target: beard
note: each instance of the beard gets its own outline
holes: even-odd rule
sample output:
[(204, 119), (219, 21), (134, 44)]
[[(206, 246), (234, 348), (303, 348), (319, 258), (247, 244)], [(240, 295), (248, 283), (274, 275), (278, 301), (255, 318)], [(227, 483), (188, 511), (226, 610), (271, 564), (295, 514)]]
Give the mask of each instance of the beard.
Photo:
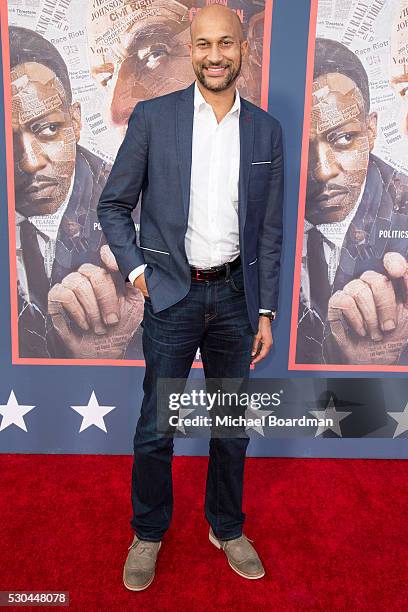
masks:
[[(207, 89), (214, 92), (220, 92), (225, 90), (234, 82), (235, 82), (239, 75), (241, 70), (242, 60), (242, 56), (240, 53), (239, 63), (235, 68), (232, 63), (208, 64), (199, 64), (193, 66), (198, 81)], [(228, 72), (224, 79), (220, 82), (214, 83), (204, 75), (204, 68), (213, 67), (217, 66), (225, 68), (229, 71)]]

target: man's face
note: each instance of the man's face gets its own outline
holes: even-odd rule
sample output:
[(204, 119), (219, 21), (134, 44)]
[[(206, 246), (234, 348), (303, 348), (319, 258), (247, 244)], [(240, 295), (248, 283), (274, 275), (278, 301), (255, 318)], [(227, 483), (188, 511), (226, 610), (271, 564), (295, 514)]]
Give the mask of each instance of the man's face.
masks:
[(16, 209), (26, 216), (50, 214), (56, 212), (67, 196), (75, 164), (76, 146), (80, 133), (80, 113), (78, 104), (68, 106), (62, 84), (53, 71), (41, 64), (29, 62), (16, 66), (11, 72), (12, 94), (12, 118), (16, 203)]
[(143, 7), (137, 2), (127, 4), (127, 15), (112, 21), (110, 14), (100, 10), (101, 6), (94, 10), (92, 1), (88, 3), (87, 29), (91, 70), (92, 76), (103, 89), (107, 97), (105, 101), (108, 110), (105, 119), (116, 127), (126, 130), (128, 118), (137, 102), (171, 92), (188, 86), (194, 78), (190, 60), (188, 44), (190, 40), (188, 7), (172, 0), (146, 1)]
[(404, 136), (408, 136), (408, 0), (400, 0), (399, 6), (392, 25), (391, 40), (391, 50), (390, 83), (400, 103), (400, 126), (401, 132)]
[(347, 76), (337, 73), (331, 73), (320, 76), (313, 84), (310, 137), (309, 144), (308, 179), (306, 201), (306, 218), (313, 224), (341, 222), (354, 207), (360, 194), (367, 172), (370, 152), (373, 148), (376, 134), (376, 113), (367, 115), (361, 93), (355, 83)]
[(207, 89), (211, 91), (223, 91), (234, 85), (241, 69), (242, 55), (247, 53), (247, 41), (241, 41), (240, 31), (235, 17), (232, 13), (222, 10), (216, 10), (201, 16), (192, 25), (190, 50), (193, 68), (198, 81)]

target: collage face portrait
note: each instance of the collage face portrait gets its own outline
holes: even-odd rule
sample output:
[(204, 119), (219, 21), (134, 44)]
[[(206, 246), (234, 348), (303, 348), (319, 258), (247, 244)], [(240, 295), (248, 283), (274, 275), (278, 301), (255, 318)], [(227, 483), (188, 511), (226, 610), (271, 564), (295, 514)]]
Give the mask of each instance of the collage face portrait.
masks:
[(317, 20), (312, 24), (309, 45), (309, 62), (305, 106), (303, 159), (308, 160), (301, 178), (289, 365), (289, 369), (328, 370), (403, 370), (408, 364), (408, 310), (406, 306), (408, 285), (407, 265), (408, 255), (408, 0), (369, 0), (365, 2), (346, 0), (321, 0), (317, 2)]
[[(188, 87), (195, 79), (189, 52), (191, 19), (207, 2), (179, 2), (175, 0), (9, 0), (8, 8), (11, 114), (13, 137), (12, 155), (14, 174), (14, 190), (9, 202), (11, 253), (10, 265), (12, 286), (11, 314), (14, 363), (144, 364), (141, 338), (144, 298), (141, 292), (122, 279), (97, 219), (97, 204), (124, 135), (131, 112), (138, 102)], [(272, 2), (260, 0), (229, 0), (226, 4), (237, 12), (249, 43), (249, 54), (244, 58), (237, 85), (241, 96), (260, 106), (267, 103)], [(140, 205), (133, 216), (138, 237)], [(95, 299), (84, 298), (84, 290), (90, 285)]]

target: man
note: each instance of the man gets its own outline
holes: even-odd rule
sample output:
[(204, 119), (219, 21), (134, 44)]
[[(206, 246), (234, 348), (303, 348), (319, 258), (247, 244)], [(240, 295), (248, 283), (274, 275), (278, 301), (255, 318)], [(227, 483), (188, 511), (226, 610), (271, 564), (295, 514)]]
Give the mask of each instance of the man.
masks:
[(143, 299), (140, 293), (132, 288), (117, 291), (113, 280), (117, 266), (98, 226), (96, 206), (110, 169), (104, 162), (78, 144), (81, 128), (81, 113), (79, 102), (72, 102), (72, 93), (66, 64), (56, 48), (39, 34), (21, 27), (9, 27), (12, 95), (12, 119), (14, 150), (18, 298), (19, 320), (19, 357), (71, 357), (84, 358), (122, 356), (141, 319)]
[[(397, 330), (384, 320), (385, 327), (379, 327), (377, 314), (355, 318), (352, 313), (360, 310), (357, 304), (361, 290), (373, 304), (372, 289), (366, 275), (370, 272), (375, 288), (389, 279), (383, 259), (385, 254), (394, 262), (394, 251), (403, 255), (408, 252), (408, 243), (403, 233), (408, 227), (408, 217), (401, 213), (408, 201), (408, 178), (372, 154), (376, 136), (377, 114), (370, 111), (369, 85), (366, 73), (359, 59), (342, 44), (331, 40), (317, 39), (315, 54), (304, 236), (303, 247), (296, 361), (300, 363), (314, 363), (387, 364), (389, 359), (397, 360), (404, 334), (403, 328)], [(394, 293), (386, 291), (385, 314), (396, 308)], [(365, 338), (357, 351), (353, 331)], [(348, 331), (347, 323), (351, 323), (352, 333)], [(340, 338), (339, 324), (343, 330)]]
[[(87, 25), (88, 51), (91, 73), (101, 93), (105, 120), (116, 128), (121, 141), (125, 133), (129, 116), (137, 102), (172, 92), (188, 85), (194, 76), (191, 65), (188, 46), (190, 38), (189, 26), (192, 16), (198, 13), (203, 2), (194, 3), (190, 0), (182, 2), (175, 0), (150, 0), (126, 3), (125, 7), (116, 7), (108, 0), (103, 0), (96, 5), (90, 0), (87, 4)], [(234, 0), (228, 4), (240, 17), (249, 46), (247, 57), (243, 59), (243, 64), (237, 84), (242, 94), (252, 102), (259, 103), (260, 99), (264, 16), (263, 3), (243, 0)]]
[[(124, 569), (124, 584), (130, 590), (143, 590), (153, 581), (158, 550), (172, 515), (171, 461), (173, 440), (157, 431), (156, 418), (158, 401), (157, 384), (164, 378), (187, 379), (198, 346), (201, 350), (206, 379), (247, 379), (251, 361), (256, 364), (267, 355), (272, 344), (271, 319), (277, 306), (282, 229), (282, 149), (280, 125), (274, 118), (240, 97), (236, 85), (242, 60), (249, 48), (235, 13), (224, 6), (214, 5), (201, 10), (192, 23), (190, 51), (196, 81), (186, 89), (137, 104), (131, 115), (127, 132), (99, 202), (98, 217), (125, 280), (128, 276), (146, 297), (143, 324), (143, 344), (146, 366), (142, 407), (134, 439), (134, 461), (132, 477), (133, 529), (135, 533)], [(261, 578), (264, 574), (263, 566), (255, 550), (242, 532), (244, 517), (242, 510), (243, 469), (248, 439), (247, 435), (234, 438), (211, 438), (205, 511), (210, 527), (210, 541), (225, 552), (232, 568), (245, 578)], [(131, 215), (142, 189), (140, 247), (136, 243)]]

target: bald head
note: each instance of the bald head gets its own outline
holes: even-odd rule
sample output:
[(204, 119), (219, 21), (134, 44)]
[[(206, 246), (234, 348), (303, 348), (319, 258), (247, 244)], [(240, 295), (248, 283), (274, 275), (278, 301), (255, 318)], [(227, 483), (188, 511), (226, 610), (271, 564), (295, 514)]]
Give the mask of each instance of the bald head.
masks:
[(244, 39), (243, 30), (241, 22), (236, 12), (230, 8), (220, 4), (214, 4), (202, 8), (195, 16), (191, 23), (190, 27), (191, 41), (193, 42), (203, 32), (211, 31), (212, 28), (217, 27), (217, 29), (223, 28), (230, 34), (234, 34), (241, 43)]
[(239, 18), (235, 12), (225, 6), (215, 4), (201, 9), (191, 24), (191, 41), (189, 45), (193, 68), (199, 82), (208, 90), (220, 93), (227, 90), (233, 90), (241, 69), (242, 56), (247, 54), (248, 48), (248, 42), (244, 40), (242, 27)]

